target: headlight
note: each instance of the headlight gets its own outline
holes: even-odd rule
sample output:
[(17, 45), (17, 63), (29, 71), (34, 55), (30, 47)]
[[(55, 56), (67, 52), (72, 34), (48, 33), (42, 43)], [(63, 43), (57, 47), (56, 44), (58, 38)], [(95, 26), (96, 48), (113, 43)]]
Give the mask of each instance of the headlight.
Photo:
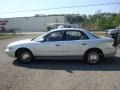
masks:
[(8, 50), (12, 50), (14, 48), (12, 46), (8, 46), (7, 48)]

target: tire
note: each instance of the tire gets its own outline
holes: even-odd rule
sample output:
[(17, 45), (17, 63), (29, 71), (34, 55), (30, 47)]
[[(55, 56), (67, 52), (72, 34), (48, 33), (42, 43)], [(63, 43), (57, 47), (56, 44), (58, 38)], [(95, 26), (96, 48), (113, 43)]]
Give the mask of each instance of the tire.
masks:
[(33, 57), (31, 52), (27, 50), (25, 50), (21, 51), (18, 55), (18, 60), (20, 60), (20, 62), (26, 64), (31, 62)]
[(87, 63), (92, 65), (97, 64), (102, 60), (103, 56), (101, 52), (97, 50), (91, 50), (87, 52), (86, 53), (84, 56), (84, 58)]

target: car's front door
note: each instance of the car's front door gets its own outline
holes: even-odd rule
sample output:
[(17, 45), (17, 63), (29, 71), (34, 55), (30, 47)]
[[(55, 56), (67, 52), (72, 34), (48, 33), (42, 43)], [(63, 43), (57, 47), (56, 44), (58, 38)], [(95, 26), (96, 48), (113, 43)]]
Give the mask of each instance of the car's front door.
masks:
[(45, 41), (39, 42), (38, 42), (36, 47), (35, 47), (37, 51), (37, 55), (40, 56), (62, 56), (62, 43), (63, 35), (62, 31), (57, 31), (53, 32), (49, 34), (45, 37)]
[(74, 30), (69, 30), (65, 31), (65, 37), (63, 43), (63, 56), (82, 56), (87, 48), (88, 48), (88, 44), (87, 46), (88, 42), (88, 38), (82, 31)]

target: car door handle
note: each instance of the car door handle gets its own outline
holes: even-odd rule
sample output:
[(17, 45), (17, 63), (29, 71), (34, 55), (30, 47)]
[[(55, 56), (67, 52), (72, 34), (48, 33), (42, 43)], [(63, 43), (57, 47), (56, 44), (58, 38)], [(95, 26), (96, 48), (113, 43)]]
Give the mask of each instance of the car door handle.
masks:
[(56, 46), (60, 46), (60, 44), (56, 44)]
[(82, 45), (88, 45), (84, 43), (83, 43)]

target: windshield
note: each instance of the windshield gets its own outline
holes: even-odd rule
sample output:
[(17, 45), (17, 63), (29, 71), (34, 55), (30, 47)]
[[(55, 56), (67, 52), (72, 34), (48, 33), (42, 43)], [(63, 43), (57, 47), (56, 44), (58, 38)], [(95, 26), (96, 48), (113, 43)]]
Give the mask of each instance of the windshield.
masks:
[(43, 37), (49, 32), (46, 32), (44, 33), (38, 37), (37, 37), (33, 40), (38, 41), (43, 40)]

